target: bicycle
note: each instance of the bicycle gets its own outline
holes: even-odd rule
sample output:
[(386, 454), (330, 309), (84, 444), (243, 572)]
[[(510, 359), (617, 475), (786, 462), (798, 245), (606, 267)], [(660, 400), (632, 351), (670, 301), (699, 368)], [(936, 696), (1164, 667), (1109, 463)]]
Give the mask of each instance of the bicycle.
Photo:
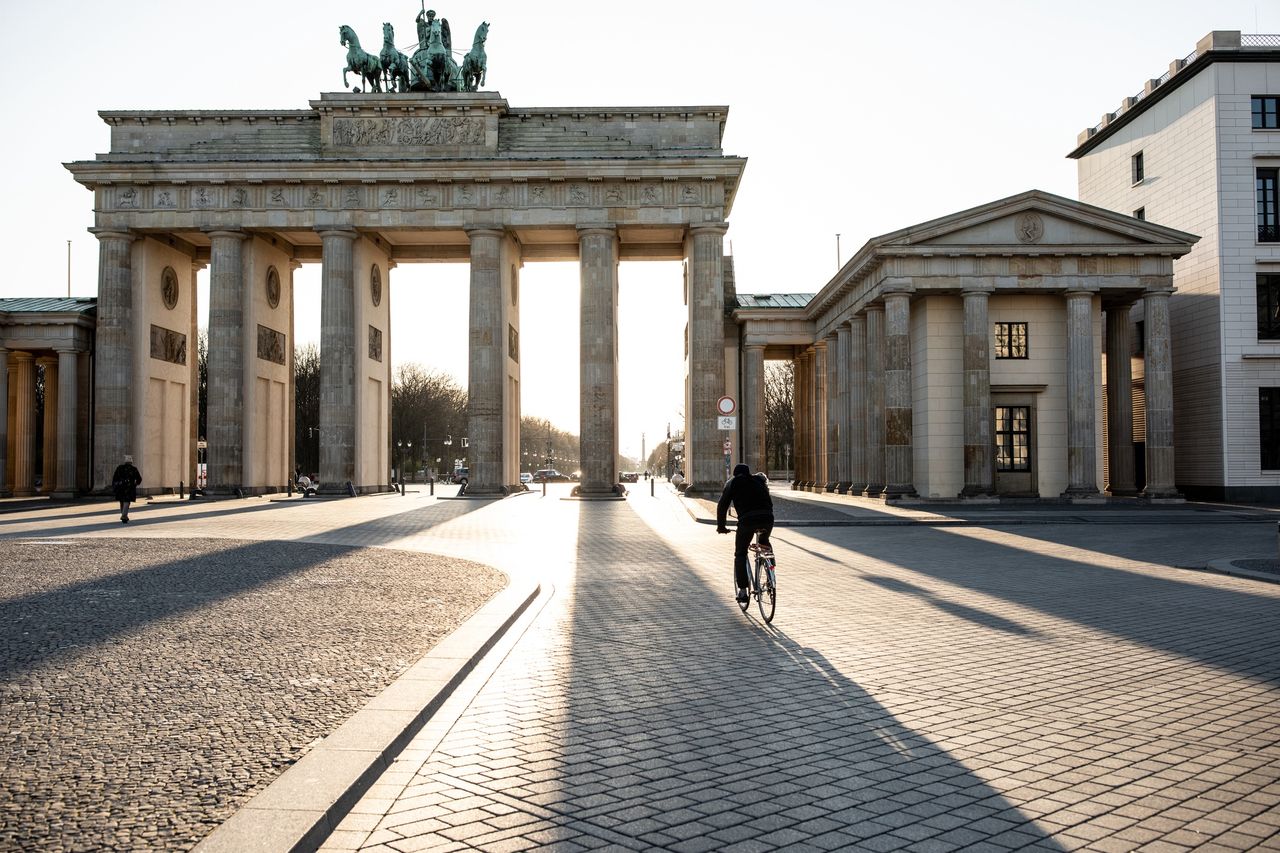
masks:
[(748, 590), (748, 600), (738, 602), (741, 609), (745, 614), (750, 606), (750, 598), (756, 600), (761, 617), (765, 623), (771, 623), (776, 607), (776, 559), (772, 550), (753, 541), (749, 547), (754, 556), (754, 572), (748, 572), (751, 586)]

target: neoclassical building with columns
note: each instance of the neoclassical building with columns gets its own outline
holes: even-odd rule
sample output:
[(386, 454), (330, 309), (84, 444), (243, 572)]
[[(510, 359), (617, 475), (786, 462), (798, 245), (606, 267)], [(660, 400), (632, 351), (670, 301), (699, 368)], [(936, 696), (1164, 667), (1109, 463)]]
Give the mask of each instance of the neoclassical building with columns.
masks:
[(520, 358), (520, 268), (530, 260), (577, 260), (580, 266), (582, 496), (614, 495), (618, 441), (617, 323), (618, 263), (630, 259), (684, 260), (688, 333), (686, 401), (690, 480), (699, 488), (718, 489), (723, 482), (715, 400), (725, 393), (723, 251), (727, 220), (746, 160), (723, 153), (724, 106), (513, 108), (497, 93), (469, 93), (324, 94), (303, 110), (110, 111), (99, 114), (110, 127), (110, 151), (66, 167), (92, 193), (100, 254), (94, 377), (93, 486), (103, 491), (120, 456), (132, 452), (154, 491), (190, 481), (195, 465), (196, 271), (207, 265), (210, 279), (207, 438), (208, 484), (213, 493), (261, 493), (283, 488), (293, 468), (294, 269), (302, 263), (322, 264), (321, 323), (320, 477), (323, 490), (366, 492), (390, 488), (391, 278), (398, 263), (469, 262), (469, 492), (494, 496), (519, 488)]
[[(726, 335), (726, 364), (743, 403), (741, 438), (744, 459), (754, 468), (764, 468), (764, 364), (767, 359), (791, 359), (795, 367), (795, 487), (901, 500), (1019, 497), (1086, 501), (1139, 493), (1151, 500), (1176, 499), (1168, 306), (1174, 260), (1190, 252), (1196, 236), (1043, 192), (1030, 191), (874, 238), (866, 243), (812, 299), (775, 308), (769, 296), (738, 295)], [(1141, 302), (1145, 323), (1135, 328), (1129, 310)]]
[[(92, 400), (91, 364), (94, 345), (96, 300), (89, 298), (0, 298), (0, 496), (28, 497), (38, 494), (68, 499), (86, 490), (89, 484), (89, 425)], [(44, 398), (43, 422), (37, 422), (37, 383), (42, 377)]]

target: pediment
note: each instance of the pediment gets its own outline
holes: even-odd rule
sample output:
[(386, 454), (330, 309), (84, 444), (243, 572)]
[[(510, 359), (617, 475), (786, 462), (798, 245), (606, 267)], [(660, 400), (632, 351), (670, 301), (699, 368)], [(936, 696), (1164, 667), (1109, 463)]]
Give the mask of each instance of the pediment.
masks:
[(1034, 251), (1040, 247), (1056, 247), (1078, 251), (1094, 247), (1108, 251), (1162, 247), (1174, 244), (1195, 242), (1195, 236), (1069, 199), (1035, 190), (908, 228), (875, 242), (881, 247), (963, 247), (968, 253), (988, 248), (994, 251)]

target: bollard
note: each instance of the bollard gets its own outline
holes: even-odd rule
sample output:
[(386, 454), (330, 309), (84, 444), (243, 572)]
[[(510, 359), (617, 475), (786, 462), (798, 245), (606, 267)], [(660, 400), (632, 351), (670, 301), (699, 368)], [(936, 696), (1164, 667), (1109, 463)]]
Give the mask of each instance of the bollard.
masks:
[(545, 497), (547, 493), (547, 481), (544, 479), (542, 483), (542, 496)]
[(292, 498), (293, 494), (293, 480), (289, 478), (287, 485), (287, 496)]
[(651, 497), (655, 496), (655, 479), (650, 479), (651, 493)]
[(406, 490), (405, 484), (403, 480), (401, 480), (400, 485), (400, 489), (399, 489), (401, 496), (405, 496)]
[(185, 494), (184, 481), (180, 480), (179, 487), (179, 496), (180, 500), (185, 499)]
[(435, 482), (434, 478), (429, 479), (430, 491), (430, 495), (434, 497), (434, 488)]

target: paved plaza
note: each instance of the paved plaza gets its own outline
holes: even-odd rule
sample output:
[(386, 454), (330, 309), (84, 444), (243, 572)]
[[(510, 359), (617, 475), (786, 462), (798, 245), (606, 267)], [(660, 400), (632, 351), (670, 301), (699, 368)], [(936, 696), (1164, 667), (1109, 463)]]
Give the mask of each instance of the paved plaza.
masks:
[[(194, 658), (235, 631), (198, 636), (263, 595), (288, 623), (327, 623), (306, 577), (354, 588), (348, 624), (373, 622), (367, 639), (326, 663), (336, 682), (393, 678), (407, 647), (435, 642), (406, 602), (423, 573), (480, 594), (486, 566), (542, 585), (541, 593), (323, 843), (326, 850), (715, 849), (1280, 850), (1280, 584), (1198, 570), (1224, 557), (1264, 561), (1276, 555), (1276, 516), (1265, 511), (1193, 506), (1143, 510), (1027, 507), (962, 513), (933, 507), (889, 511), (868, 502), (781, 494), (778, 615), (770, 627), (732, 605), (728, 564), (731, 542), (705, 523), (706, 507), (641, 483), (624, 502), (567, 502), (564, 487), (498, 502), (446, 501), (422, 493), (335, 501), (159, 503), (138, 507), (126, 529), (100, 503), (0, 515), (0, 548), (51, 565), (82, 548), (81, 571), (22, 572), (24, 586), (6, 585), (5, 704), (5, 849), (39, 823), (55, 847), (173, 848), (153, 835), (84, 845), (54, 813), (79, 777), (57, 768), (77, 760), (105, 776), (90, 816), (112, 829), (128, 815), (117, 779), (134, 778), (129, 763), (111, 757), (169, 735), (170, 753), (156, 749), (145, 799), (158, 815), (193, 782), (182, 748), (201, 754), (214, 734), (253, 716), (248, 699), (211, 702), (181, 676), (158, 686), (203, 710), (210, 724), (181, 738), (165, 720), (138, 719), (149, 671), (122, 647), (160, 631), (167, 668), (188, 642)], [(293, 708), (322, 730), (349, 712), (350, 702), (321, 718), (327, 684), (301, 690), (284, 660), (306, 652), (260, 619), (243, 672), (282, 673), (257, 720), (274, 730)], [(307, 567), (166, 606), (175, 567), (236, 552), (259, 549)], [(133, 591), (143, 616), (115, 606), (107, 630), (85, 615), (118, 583), (103, 557), (124, 548), (140, 554)], [(30, 600), (68, 609), (44, 616), (70, 633), (57, 650), (23, 658), (22, 617)], [(209, 767), (212, 775), (271, 776), (301, 746), (276, 737), (240, 767)], [(97, 695), (89, 720), (113, 741), (77, 740), (75, 717)], [(38, 682), (46, 702), (13, 710), (8, 698)], [(86, 664), (98, 655), (123, 662), (101, 682)], [(317, 633), (312, 654), (321, 659), (339, 640)], [(14, 768), (38, 768), (16, 786)]]

